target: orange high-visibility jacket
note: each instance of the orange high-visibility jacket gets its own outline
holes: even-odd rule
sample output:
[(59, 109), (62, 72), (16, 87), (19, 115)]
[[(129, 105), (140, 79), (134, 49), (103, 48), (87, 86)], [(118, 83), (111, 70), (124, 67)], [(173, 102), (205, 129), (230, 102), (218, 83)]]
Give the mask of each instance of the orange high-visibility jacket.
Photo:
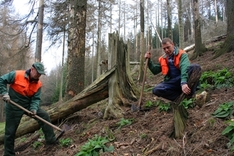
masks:
[(16, 71), (15, 79), (13, 84), (10, 85), (11, 88), (18, 93), (24, 96), (31, 97), (35, 94), (42, 85), (43, 84), (39, 81), (35, 82), (30, 82), (29, 78), (27, 77), (25, 77), (25, 71), (23, 70), (20, 70)]
[[(167, 74), (169, 70), (168, 63), (168, 56), (165, 57), (165, 55), (160, 57), (159, 58), (159, 62), (161, 66), (162, 70), (162, 74), (164, 75), (168, 75)], [(176, 68), (180, 69), (180, 58), (183, 53), (185, 53), (185, 51), (181, 49), (180, 49), (177, 55), (176, 53), (174, 56), (174, 64)]]

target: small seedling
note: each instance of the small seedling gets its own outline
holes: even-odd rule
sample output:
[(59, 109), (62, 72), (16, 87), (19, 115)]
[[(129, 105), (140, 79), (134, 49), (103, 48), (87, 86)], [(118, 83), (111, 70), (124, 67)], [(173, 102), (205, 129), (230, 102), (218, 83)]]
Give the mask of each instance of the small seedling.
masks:
[(184, 106), (185, 109), (192, 108), (194, 107), (193, 103), (193, 99), (192, 98), (190, 99), (184, 99), (183, 102), (182, 100), (180, 104)]
[(146, 108), (149, 108), (154, 106), (153, 102), (151, 101), (147, 101), (145, 105)]
[(81, 148), (80, 152), (75, 155), (76, 156), (99, 156), (99, 153), (102, 152), (113, 152), (114, 150), (114, 146), (109, 146), (108, 148), (105, 144), (109, 142), (109, 140), (104, 137), (99, 136), (95, 135), (93, 139), (89, 139), (89, 141), (84, 144)]
[(35, 141), (32, 145), (34, 149), (36, 149), (43, 145), (41, 142), (37, 141)]
[(159, 110), (160, 112), (165, 111), (166, 112), (170, 110), (170, 104), (168, 103), (169, 104), (165, 104), (161, 103), (160, 105), (159, 103)]
[(121, 119), (117, 124), (119, 125), (118, 129), (122, 128), (124, 126), (132, 124), (132, 120), (128, 119), (121, 118)]
[(71, 145), (72, 144), (72, 140), (69, 138), (65, 138), (67, 139), (60, 139), (59, 142), (62, 147), (67, 147)]
[(141, 140), (142, 139), (149, 137), (146, 135), (148, 134), (143, 133), (140, 135)]

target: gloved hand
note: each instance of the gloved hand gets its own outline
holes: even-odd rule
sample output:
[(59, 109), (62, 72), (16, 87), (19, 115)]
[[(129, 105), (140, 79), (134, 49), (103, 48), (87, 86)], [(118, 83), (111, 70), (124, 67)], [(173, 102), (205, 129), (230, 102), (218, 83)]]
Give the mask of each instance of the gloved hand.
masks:
[(10, 97), (8, 93), (7, 93), (5, 94), (4, 94), (2, 98), (3, 100), (4, 101), (8, 103), (10, 102)]
[(36, 110), (32, 110), (30, 111), (31, 113), (30, 112), (29, 116), (34, 117), (36, 114)]

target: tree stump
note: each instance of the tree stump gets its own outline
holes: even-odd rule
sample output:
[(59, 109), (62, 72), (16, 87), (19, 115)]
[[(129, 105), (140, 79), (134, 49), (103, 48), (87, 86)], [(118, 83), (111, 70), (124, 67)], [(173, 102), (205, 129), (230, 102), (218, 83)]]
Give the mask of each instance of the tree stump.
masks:
[(118, 33), (111, 33), (113, 34), (109, 34), (109, 48), (108, 65), (108, 69), (115, 67), (116, 69), (109, 79), (108, 88), (109, 98), (108, 102), (108, 106), (107, 106), (104, 114), (104, 118), (115, 117), (115, 118), (119, 118), (123, 117), (123, 111), (120, 106), (123, 105), (127, 106), (128, 105), (134, 101), (137, 101), (137, 97), (139, 96), (139, 91), (132, 79), (129, 68), (129, 60), (128, 47), (119, 36)]
[[(172, 103), (173, 114), (174, 124), (174, 137), (177, 138), (181, 138), (183, 137), (186, 126), (186, 121), (188, 117), (188, 113), (187, 111), (181, 103), (186, 97), (188, 99), (192, 97), (187, 95), (183, 93), (173, 102)], [(195, 90), (197, 86), (198, 83), (201, 75), (201, 68), (198, 66), (196, 66), (193, 70), (188, 80), (188, 86), (192, 89), (190, 90)]]

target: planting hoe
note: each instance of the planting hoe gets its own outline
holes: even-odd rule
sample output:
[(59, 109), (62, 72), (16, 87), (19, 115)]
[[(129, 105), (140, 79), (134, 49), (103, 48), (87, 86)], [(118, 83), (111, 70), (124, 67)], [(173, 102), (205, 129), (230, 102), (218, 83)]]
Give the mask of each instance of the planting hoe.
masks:
[[(35, 118), (47, 124), (53, 128), (61, 132), (57, 137), (56, 140), (57, 140), (63, 135), (65, 131), (56, 126), (40, 117), (38, 115), (34, 115), (33, 118)], [(31, 114), (31, 112), (18, 104), (10, 100), (10, 103), (14, 105), (24, 111), (29, 114)]]

